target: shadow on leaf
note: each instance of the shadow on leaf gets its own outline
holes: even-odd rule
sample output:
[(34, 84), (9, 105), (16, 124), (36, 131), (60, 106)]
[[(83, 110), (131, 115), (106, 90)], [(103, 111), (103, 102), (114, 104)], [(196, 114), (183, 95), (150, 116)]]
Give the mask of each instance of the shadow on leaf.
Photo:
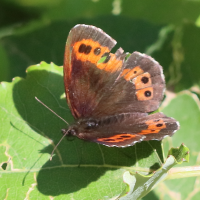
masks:
[[(156, 148), (159, 155), (162, 158), (160, 142), (155, 141), (138, 143), (134, 146), (126, 148), (111, 148), (94, 143), (82, 141), (76, 137), (74, 141), (63, 140), (56, 150), (52, 161), (48, 160), (46, 162), (41, 168), (37, 176), (37, 186), (40, 192), (47, 195), (51, 195), (55, 196), (61, 194), (67, 194), (72, 193), (86, 187), (92, 182), (98, 181), (107, 171), (113, 171), (119, 169), (123, 169), (120, 173), (120, 176), (115, 177), (116, 180), (122, 181), (122, 174), (124, 170), (123, 167), (135, 166), (136, 161), (139, 162), (138, 166), (147, 168), (151, 166), (156, 162), (148, 157), (154, 152), (154, 148)], [(66, 128), (66, 124), (34, 99), (36, 96), (59, 115), (71, 123), (73, 118), (67, 106), (66, 100), (65, 98), (61, 98), (64, 92), (64, 87), (62, 73), (62, 68), (58, 67), (53, 64), (47, 64), (43, 62), (39, 65), (28, 68), (28, 73), (27, 78), (19, 81), (15, 84), (13, 91), (13, 97), (15, 105), (22, 118), (31, 128), (34, 132), (29, 134), (40, 134), (57, 144), (62, 136), (61, 131), (62, 128)], [(54, 146), (52, 145), (44, 145), (44, 149), (33, 149), (41, 154), (51, 154)], [(29, 161), (33, 165), (35, 161), (34, 159)], [(31, 135), (26, 134), (31, 140)], [(21, 134), (25, 134), (22, 130)], [(114, 177), (110, 177), (112, 180)]]

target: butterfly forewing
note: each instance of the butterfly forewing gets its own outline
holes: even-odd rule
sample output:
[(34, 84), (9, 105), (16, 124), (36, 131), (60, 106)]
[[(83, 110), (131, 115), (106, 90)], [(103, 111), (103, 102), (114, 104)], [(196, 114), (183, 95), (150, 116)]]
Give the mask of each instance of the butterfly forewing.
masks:
[[(99, 102), (106, 91), (114, 82), (118, 76), (123, 63), (125, 56), (122, 49), (117, 51), (116, 55), (110, 53), (110, 51), (117, 42), (101, 30), (93, 26), (80, 25), (73, 28), (70, 32), (68, 37), (66, 46), (65, 50), (64, 65), (64, 77), (65, 89), (68, 102), (70, 108), (75, 118), (87, 117), (91, 116), (92, 110), (98, 106)], [(107, 54), (108, 58), (102, 63), (98, 63), (99, 60), (106, 55)], [(112, 68), (112, 62), (115, 66), (115, 69)]]

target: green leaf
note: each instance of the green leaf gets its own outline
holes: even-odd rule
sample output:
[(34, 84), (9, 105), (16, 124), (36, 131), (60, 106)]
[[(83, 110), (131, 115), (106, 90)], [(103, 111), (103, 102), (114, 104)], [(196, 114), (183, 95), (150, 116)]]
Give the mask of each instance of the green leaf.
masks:
[(168, 158), (170, 155), (174, 156), (175, 160), (176, 158), (176, 163), (179, 164), (180, 164), (184, 161), (189, 162), (189, 150), (186, 146), (182, 144), (179, 148), (171, 148), (168, 153)]
[(125, 172), (123, 176), (124, 181), (127, 185), (127, 187), (124, 193), (117, 198), (118, 199), (123, 200), (127, 200), (131, 199), (135, 200), (140, 199), (143, 197), (153, 189), (158, 183), (162, 181), (167, 177), (168, 173), (168, 172), (173, 166), (177, 164), (181, 164), (183, 160), (187, 161), (188, 163), (188, 153), (189, 149), (186, 146), (182, 145), (178, 148), (174, 148), (169, 151), (168, 157), (167, 159), (160, 169), (159, 169), (152, 174), (147, 176), (141, 175), (137, 173), (133, 174), (128, 171)]
[[(76, 138), (72, 141), (64, 139), (55, 151), (52, 161), (49, 160), (51, 152), (62, 136), (60, 129), (68, 127), (65, 123), (35, 100), (35, 96), (70, 123), (73, 123), (73, 118), (67, 106), (66, 100), (63, 96), (64, 92), (64, 87), (62, 73), (62, 67), (58, 67), (53, 64), (47, 64), (43, 62), (37, 65), (27, 68), (27, 79), (15, 78), (12, 83), (1, 82), (0, 93), (1, 97), (0, 101), (1, 117), (0, 141), (1, 149), (0, 155), (4, 155), (1, 162), (7, 164), (6, 170), (4, 164), (0, 172), (2, 187), (1, 186), (0, 198), (3, 199), (7, 196), (11, 199), (24, 199), (28, 196), (30, 199), (35, 197), (42, 198), (45, 196), (57, 196), (60, 200), (64, 194), (66, 199), (70, 199), (73, 195), (73, 199), (95, 199), (115, 196), (122, 192), (124, 186), (122, 180), (122, 175), (124, 171), (130, 168), (143, 174), (147, 174), (153, 170), (157, 169), (161, 166), (163, 159), (161, 143), (157, 141), (143, 142), (127, 148), (111, 148), (93, 143), (85, 142)], [(16, 198), (15, 194), (20, 191), (20, 195)]]

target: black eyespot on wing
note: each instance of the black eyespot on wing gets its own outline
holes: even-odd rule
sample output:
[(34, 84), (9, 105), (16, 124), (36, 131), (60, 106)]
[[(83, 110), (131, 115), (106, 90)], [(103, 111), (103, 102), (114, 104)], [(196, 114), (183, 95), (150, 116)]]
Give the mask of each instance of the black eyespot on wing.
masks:
[(144, 91), (146, 92), (144, 93), (146, 97), (150, 97), (151, 95), (151, 91), (147, 90), (148, 91)]
[(141, 81), (145, 84), (149, 82), (149, 78), (144, 76), (145, 77), (142, 77)]
[(79, 53), (84, 53), (87, 46), (85, 44), (81, 44), (79, 47)]
[(94, 54), (97, 55), (99, 55), (101, 52), (101, 48), (95, 48), (94, 50)]
[(91, 52), (92, 48), (90, 45), (81, 44), (79, 47), (79, 51), (78, 49), (79, 53), (83, 53), (88, 54)]
[(91, 51), (92, 47), (89, 45), (87, 46), (86, 47), (84, 53), (87, 54), (89, 54)]
[(108, 139), (110, 138), (102, 140), (106, 142), (112, 141), (116, 141), (113, 139)]
[(163, 124), (158, 124), (155, 126), (159, 127), (163, 126)]
[(124, 138), (130, 138), (130, 136), (126, 135), (122, 135), (119, 137)]

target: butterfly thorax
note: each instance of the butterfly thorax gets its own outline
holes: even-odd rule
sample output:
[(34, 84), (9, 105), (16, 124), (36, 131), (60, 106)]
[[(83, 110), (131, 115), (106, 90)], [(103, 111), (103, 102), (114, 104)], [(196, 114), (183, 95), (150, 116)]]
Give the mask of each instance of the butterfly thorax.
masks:
[(70, 126), (68, 129), (62, 129), (63, 134), (66, 134), (68, 136), (76, 136), (80, 138), (81, 139), (88, 140), (86, 139), (90, 136), (88, 134), (92, 131), (90, 130), (94, 130), (94, 128), (98, 126), (98, 122), (97, 120), (89, 119), (82, 119), (78, 120), (71, 125)]

